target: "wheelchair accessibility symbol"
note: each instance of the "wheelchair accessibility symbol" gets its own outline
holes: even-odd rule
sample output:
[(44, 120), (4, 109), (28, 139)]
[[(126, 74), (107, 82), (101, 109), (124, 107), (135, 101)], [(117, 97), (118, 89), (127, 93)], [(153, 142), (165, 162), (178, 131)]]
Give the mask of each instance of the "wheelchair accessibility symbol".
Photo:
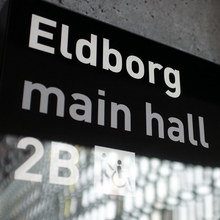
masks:
[(112, 180), (115, 185), (116, 186), (122, 188), (120, 187), (125, 187), (127, 183), (127, 180), (129, 185), (129, 179), (127, 175), (128, 173), (126, 172), (125, 174), (122, 170), (122, 164), (121, 160), (117, 160), (119, 161), (116, 163), (118, 163), (117, 168), (114, 172), (112, 176)]
[(135, 154), (132, 152), (125, 151), (108, 148), (105, 147), (95, 146), (95, 151), (94, 178), (94, 182), (95, 186), (105, 194), (120, 195), (133, 195), (135, 190)]

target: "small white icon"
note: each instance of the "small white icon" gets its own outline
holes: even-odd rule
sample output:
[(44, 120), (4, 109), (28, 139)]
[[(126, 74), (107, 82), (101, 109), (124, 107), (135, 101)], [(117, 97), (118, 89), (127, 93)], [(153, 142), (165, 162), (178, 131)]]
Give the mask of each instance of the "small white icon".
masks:
[(99, 146), (95, 146), (95, 151), (94, 174), (94, 185), (98, 190), (105, 194), (114, 195), (133, 196), (135, 191), (135, 153), (131, 152), (113, 149)]

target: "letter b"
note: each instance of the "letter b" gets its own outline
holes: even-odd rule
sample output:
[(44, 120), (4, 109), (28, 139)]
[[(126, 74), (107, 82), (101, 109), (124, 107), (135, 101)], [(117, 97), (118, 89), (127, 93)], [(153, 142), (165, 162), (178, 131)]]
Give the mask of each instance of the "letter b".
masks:
[[(103, 68), (107, 70), (112, 70), (110, 71), (115, 72), (117, 73), (121, 71), (122, 67), (122, 57), (120, 53), (120, 52), (115, 49), (109, 48), (109, 40), (104, 38), (103, 41)], [(110, 59), (110, 55), (116, 56), (115, 57), (116, 60), (115, 65), (111, 65), (110, 62), (109, 57)]]
[[(49, 182), (53, 184), (66, 185), (71, 185), (75, 184), (78, 180), (79, 176), (79, 172), (77, 167), (75, 165), (78, 163), (79, 159), (79, 154), (76, 148), (71, 145), (62, 143), (54, 142), (52, 142), (51, 147), (51, 156), (50, 171)], [(65, 173), (64, 176), (60, 176), (60, 168), (65, 168)], [(65, 158), (60, 158), (61, 154), (61, 152), (66, 155), (69, 157)]]

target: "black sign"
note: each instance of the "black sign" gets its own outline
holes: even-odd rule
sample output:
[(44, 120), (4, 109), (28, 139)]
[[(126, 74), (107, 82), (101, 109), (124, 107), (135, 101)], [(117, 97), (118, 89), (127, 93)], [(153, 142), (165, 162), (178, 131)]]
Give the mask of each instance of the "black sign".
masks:
[(37, 136), (61, 141), (65, 141), (92, 146), (97, 144), (109, 147), (127, 150), (146, 155), (193, 163), (201, 163), (211, 165), (220, 165), (220, 112), (218, 76), (220, 72), (220, 66), (136, 35), (92, 19), (55, 6), (45, 2), (28, 0), (12, 0), (10, 4), (4, 52), (2, 62), (0, 96), (1, 107), (0, 111), (1, 133)]

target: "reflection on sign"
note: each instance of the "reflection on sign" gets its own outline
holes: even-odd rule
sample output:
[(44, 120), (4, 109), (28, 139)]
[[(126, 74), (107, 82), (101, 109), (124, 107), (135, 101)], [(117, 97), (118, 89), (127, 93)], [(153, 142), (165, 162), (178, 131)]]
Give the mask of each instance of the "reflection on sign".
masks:
[[(102, 220), (105, 219), (156, 219), (178, 220), (181, 219), (193, 220), (204, 219), (219, 219), (220, 215), (220, 201), (219, 197), (220, 187), (220, 167), (215, 168), (185, 164), (173, 161), (163, 160), (136, 155), (135, 159), (137, 176), (135, 186), (135, 196), (114, 196), (101, 193), (96, 193), (101, 191), (100, 184), (94, 184), (94, 151), (89, 147), (76, 145), (80, 156), (77, 166), (80, 174), (76, 184), (69, 186), (50, 184), (49, 181), (44, 181), (45, 174), (49, 172), (51, 145), (50, 141), (40, 140), (44, 147), (44, 156), (33, 166), (29, 172), (34, 173), (39, 173), (35, 167), (38, 167), (42, 175), (42, 185), (36, 182), (22, 181), (14, 181), (12, 177), (13, 170), (22, 163), (25, 155), (29, 151), (17, 149), (17, 144), (28, 143), (39, 145), (38, 139), (28, 137), (20, 139), (14, 136), (5, 136), (0, 143), (0, 165), (4, 165), (0, 170), (0, 213), (1, 219), (8, 220), (29, 219), (49, 219), (56, 219), (59, 215), (61, 219), (68, 218), (73, 220), (80, 219)], [(101, 147), (99, 156), (106, 155), (105, 160), (116, 171), (120, 174), (119, 161), (120, 159), (124, 168), (128, 167), (122, 154), (115, 157), (114, 150)], [(123, 187), (125, 182), (122, 177), (121, 181), (115, 180), (119, 193)], [(70, 159), (70, 155), (63, 151), (59, 153), (61, 158)], [(130, 169), (129, 176), (133, 176)]]

